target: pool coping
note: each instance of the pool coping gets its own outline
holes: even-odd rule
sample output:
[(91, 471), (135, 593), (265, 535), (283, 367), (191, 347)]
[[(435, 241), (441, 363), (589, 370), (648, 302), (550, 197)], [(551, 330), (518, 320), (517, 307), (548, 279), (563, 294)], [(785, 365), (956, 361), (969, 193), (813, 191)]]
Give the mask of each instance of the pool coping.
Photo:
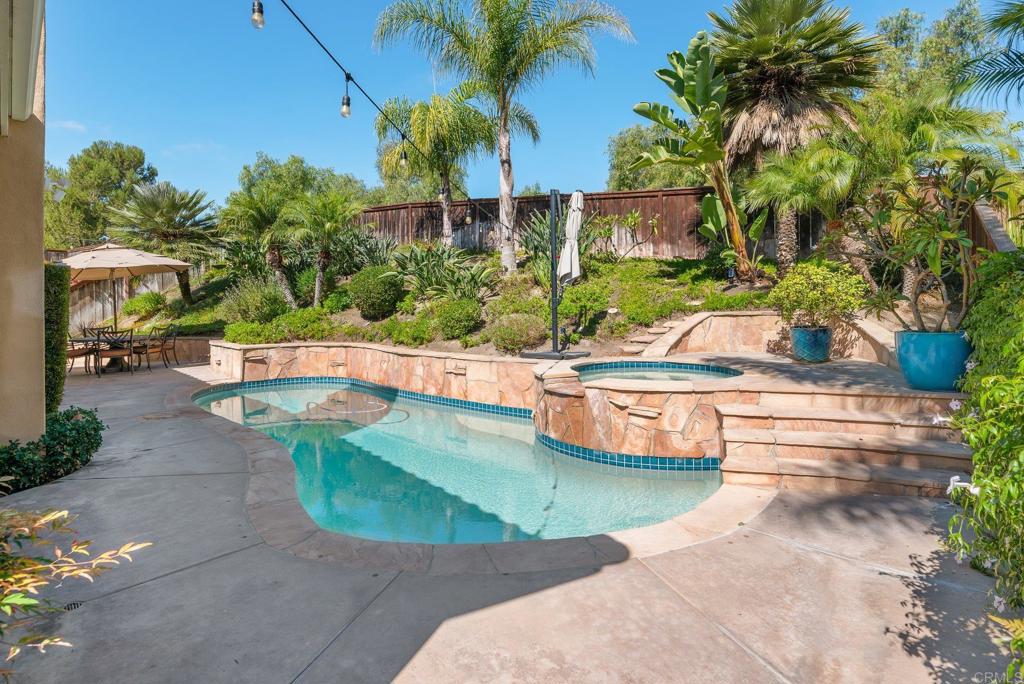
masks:
[(246, 489), (245, 514), (259, 536), (270, 547), (304, 558), (368, 570), (393, 570), (426, 575), (505, 574), (583, 567), (593, 567), (651, 556), (709, 541), (735, 531), (760, 513), (776, 495), (777, 489), (725, 484), (691, 511), (654, 525), (589, 536), (562, 539), (474, 544), (428, 544), (369, 540), (321, 529), (308, 515), (298, 499), (295, 487), (295, 468), (287, 447), (261, 432), (207, 412), (194, 403), (193, 398), (209, 390), (226, 389), (238, 382), (228, 380), (190, 383), (169, 393), (164, 401), (167, 408), (184, 417), (200, 419), (213, 430), (236, 443), (246, 454), (249, 472)]

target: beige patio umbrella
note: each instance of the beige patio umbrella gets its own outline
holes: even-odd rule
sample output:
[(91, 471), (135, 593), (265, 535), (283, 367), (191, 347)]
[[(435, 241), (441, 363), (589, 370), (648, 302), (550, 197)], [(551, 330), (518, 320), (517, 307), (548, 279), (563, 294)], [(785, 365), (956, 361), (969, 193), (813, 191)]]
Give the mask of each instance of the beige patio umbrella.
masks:
[[(109, 242), (100, 246), (71, 255), (63, 259), (62, 263), (70, 267), (72, 282), (111, 280), (158, 273), (179, 272), (189, 269), (191, 264), (172, 258), (122, 246)], [(117, 288), (112, 285), (114, 296), (114, 327), (117, 328)]]
[(582, 225), (584, 196), (581, 191), (575, 191), (571, 196), (566, 224), (566, 239), (559, 258), (557, 276), (558, 284), (564, 287), (570, 285), (581, 277), (579, 247), (578, 240)]

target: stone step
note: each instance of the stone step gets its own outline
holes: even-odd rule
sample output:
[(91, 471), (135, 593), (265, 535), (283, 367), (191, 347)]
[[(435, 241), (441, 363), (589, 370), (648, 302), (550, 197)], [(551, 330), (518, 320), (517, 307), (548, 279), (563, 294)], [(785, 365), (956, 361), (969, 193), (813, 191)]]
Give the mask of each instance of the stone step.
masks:
[(723, 429), (723, 439), (726, 444), (727, 459), (735, 445), (764, 445), (771, 448), (756, 450), (781, 459), (812, 460), (898, 467), (913, 469), (947, 469), (957, 472), (970, 472), (972, 468), (971, 450), (963, 444), (937, 440), (926, 440), (896, 436), (863, 434), (857, 433), (792, 431), (761, 429), (731, 429)]
[(659, 339), (660, 335), (648, 334), (641, 334), (629, 338), (629, 342), (640, 344), (648, 344), (653, 342)]
[(949, 404), (952, 399), (962, 399), (963, 395), (952, 393), (936, 393), (888, 390), (875, 390), (869, 387), (855, 388), (833, 393), (774, 390), (770, 387), (760, 390), (759, 405), (769, 407), (802, 407), (818, 409), (837, 409), (855, 411), (932, 415), (948, 415), (951, 411)]
[(636, 355), (642, 353), (646, 349), (646, 345), (632, 344), (626, 344), (619, 347), (621, 355)]
[(946, 469), (911, 469), (894, 466), (885, 466), (798, 459), (778, 459), (780, 486), (789, 489), (809, 489), (815, 491), (832, 491), (857, 494), (863, 493), (936, 497), (944, 496), (951, 477), (964, 474)]
[(774, 458), (760, 454), (730, 453), (721, 466), (724, 483), (843, 493), (924, 496), (935, 497), (944, 496), (951, 477), (964, 475), (960, 471), (938, 468), (907, 468), (896, 466), (807, 459)]
[(663, 327), (655, 326), (647, 329), (648, 334), (661, 336), (669, 332), (672, 329), (668, 327)]
[(797, 406), (765, 406), (746, 404), (720, 404), (715, 407), (721, 417), (723, 429), (771, 429), (789, 431), (832, 432), (857, 433), (903, 437), (918, 440), (933, 440), (953, 442), (961, 442), (961, 434), (944, 423), (935, 424), (933, 415), (890, 412), (837, 409)]
[(668, 328), (673, 329), (683, 325), (684, 321), (676, 321), (672, 320), (670, 321), (666, 321), (661, 323), (660, 325)]

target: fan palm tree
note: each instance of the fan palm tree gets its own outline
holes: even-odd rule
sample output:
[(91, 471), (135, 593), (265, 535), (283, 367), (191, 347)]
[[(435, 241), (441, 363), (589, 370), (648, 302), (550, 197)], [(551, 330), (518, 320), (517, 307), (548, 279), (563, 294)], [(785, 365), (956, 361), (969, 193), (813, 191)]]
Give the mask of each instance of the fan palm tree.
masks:
[(227, 204), (221, 215), (221, 228), (233, 237), (259, 244), (264, 253), (265, 260), (291, 308), (297, 308), (296, 300), (284, 268), (284, 249), (291, 242), (289, 234), (290, 226), (281, 219), (288, 199), (280, 192), (261, 183), (256, 186), (230, 195)]
[(500, 167), (499, 186), (499, 220), (501, 227), (502, 264), (509, 273), (516, 269), (514, 234), (514, 179), (511, 155), (511, 139), (516, 119), (532, 123), (523, 131), (538, 139), (537, 123), (518, 101), (523, 92), (536, 85), (562, 65), (577, 66), (590, 75), (594, 70), (596, 57), (591, 35), (599, 31), (606, 31), (625, 38), (632, 38), (628, 22), (611, 7), (595, 0), (399, 0), (386, 9), (378, 19), (374, 42), (379, 46), (389, 45), (406, 36), (431, 59), (439, 70), (460, 75), (480, 90), (494, 108), (497, 121), (497, 148)]
[(1019, 103), (1024, 87), (1024, 52), (1017, 45), (1018, 40), (1024, 36), (1024, 2), (1018, 0), (1000, 3), (996, 12), (988, 17), (988, 28), (1008, 41), (1006, 47), (982, 58), (969, 67), (967, 75), (974, 86), (984, 92), (995, 94), (1006, 92), (1007, 98), (1013, 92)]
[[(386, 146), (379, 160), (382, 173), (394, 175), (403, 172), (403, 155), (407, 158), (408, 172), (425, 176), (436, 174), (440, 182), (439, 196), (442, 212), (442, 243), (447, 246), (453, 245), (453, 225), (451, 215), (452, 177), (469, 161), (481, 153), (493, 149), (497, 140), (497, 128), (494, 121), (468, 102), (476, 94), (469, 86), (454, 88), (447, 96), (433, 95), (429, 100), (412, 103), (404, 98), (391, 98), (383, 104), (384, 113), (377, 116), (376, 127), (379, 140)], [(424, 155), (406, 149), (391, 122), (410, 135), (409, 139)]]
[(345, 233), (354, 229), (364, 208), (363, 204), (341, 191), (332, 190), (319, 193), (307, 193), (287, 205), (282, 214), (282, 218), (294, 226), (290, 231), (291, 238), (299, 244), (311, 248), (315, 253), (316, 275), (313, 300), (313, 307), (320, 306), (326, 270), (330, 265), (334, 248)]
[[(190, 192), (178, 189), (168, 182), (154, 184), (134, 187), (125, 205), (111, 208), (108, 212), (112, 236), (127, 246), (147, 250), (192, 263), (206, 261), (219, 251), (215, 217), (210, 211), (213, 204), (202, 191)], [(189, 272), (185, 270), (176, 274), (182, 300), (190, 306), (193, 302)]]
[[(712, 36), (716, 59), (725, 73), (728, 87), (725, 117), (729, 131), (726, 145), (731, 164), (750, 163), (759, 168), (766, 153), (789, 154), (823, 133), (833, 120), (849, 121), (853, 92), (871, 87), (878, 68), (877, 56), (882, 46), (876, 39), (861, 36), (863, 25), (849, 20), (849, 10), (830, 7), (828, 0), (735, 0), (724, 16), (714, 12), (708, 14), (715, 28)], [(796, 210), (780, 211), (776, 234), (780, 274), (793, 265), (797, 255)]]

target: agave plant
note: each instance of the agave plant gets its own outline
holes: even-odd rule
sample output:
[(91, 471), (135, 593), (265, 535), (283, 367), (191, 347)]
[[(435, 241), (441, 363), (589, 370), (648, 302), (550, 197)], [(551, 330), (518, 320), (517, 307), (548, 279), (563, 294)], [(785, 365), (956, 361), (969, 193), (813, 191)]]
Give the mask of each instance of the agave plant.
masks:
[(413, 244), (407, 251), (397, 252), (392, 257), (396, 269), (395, 273), (405, 279), (412, 293), (417, 297), (425, 296), (432, 288), (442, 285), (455, 272), (459, 271), (469, 257), (463, 250), (441, 244), (431, 244), (423, 246)]
[(495, 293), (497, 269), (482, 262), (469, 265), (462, 264), (455, 266), (449, 264), (443, 273), (442, 280), (438, 283), (430, 287), (426, 293), (429, 297), (448, 300), (462, 300), (469, 299), (482, 301)]
[(361, 268), (372, 266), (382, 266), (390, 263), (397, 247), (395, 239), (389, 236), (381, 236), (370, 233), (366, 235), (361, 243), (357, 246), (358, 260)]

